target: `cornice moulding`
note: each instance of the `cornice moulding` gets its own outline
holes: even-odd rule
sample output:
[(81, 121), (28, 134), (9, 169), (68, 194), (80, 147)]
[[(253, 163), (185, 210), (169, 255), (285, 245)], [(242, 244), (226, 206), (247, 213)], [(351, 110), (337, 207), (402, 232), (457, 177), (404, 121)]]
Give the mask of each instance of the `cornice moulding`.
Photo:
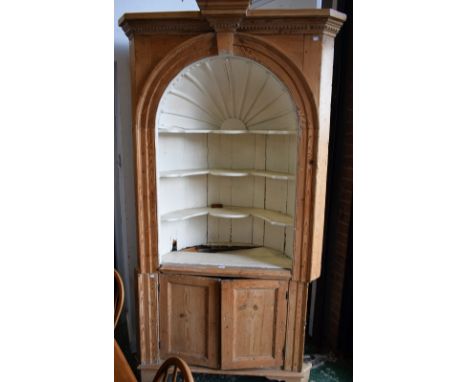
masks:
[[(335, 37), (346, 19), (346, 15), (331, 9), (308, 9), (306, 10), (255, 10), (249, 11), (236, 27), (238, 32), (261, 34), (322, 34)], [(119, 24), (129, 38), (135, 35), (176, 34), (200, 34), (214, 31), (213, 27), (200, 12), (165, 12), (161, 13), (140, 13), (124, 14), (119, 20)], [(227, 18), (225, 28), (233, 28), (232, 21)], [(218, 17), (219, 22), (222, 23), (222, 19)]]

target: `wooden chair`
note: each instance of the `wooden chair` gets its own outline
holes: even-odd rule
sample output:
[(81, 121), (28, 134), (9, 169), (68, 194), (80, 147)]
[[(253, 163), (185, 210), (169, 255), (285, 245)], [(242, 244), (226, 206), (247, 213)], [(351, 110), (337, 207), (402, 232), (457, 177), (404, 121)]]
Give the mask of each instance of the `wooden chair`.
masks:
[(115, 329), (123, 308), (125, 295), (123, 280), (117, 270), (114, 269), (114, 329)]
[[(184, 382), (194, 382), (194, 380), (190, 369), (186, 362), (176, 356), (168, 359), (162, 364), (152, 382), (167, 382), (172, 375), (172, 382), (175, 382), (179, 373), (182, 377)], [(138, 382), (120, 347), (114, 338), (114, 382)], [(114, 268), (114, 329), (115, 329), (123, 308), (125, 295), (123, 281), (119, 273)], [(172, 366), (172, 370), (170, 373), (169, 371)]]
[[(116, 340), (114, 338), (114, 382), (138, 382), (126, 358)], [(119, 273), (114, 268), (114, 329), (115, 329), (123, 309), (125, 294), (123, 281)]]
[[(171, 357), (164, 362), (159, 369), (152, 382), (169, 382), (170, 377), (172, 376), (171, 382), (176, 382), (179, 371), (181, 376), (184, 382), (194, 382), (194, 380), (190, 369), (186, 362), (180, 358), (176, 357)], [(170, 372), (171, 366), (172, 368), (172, 372)]]

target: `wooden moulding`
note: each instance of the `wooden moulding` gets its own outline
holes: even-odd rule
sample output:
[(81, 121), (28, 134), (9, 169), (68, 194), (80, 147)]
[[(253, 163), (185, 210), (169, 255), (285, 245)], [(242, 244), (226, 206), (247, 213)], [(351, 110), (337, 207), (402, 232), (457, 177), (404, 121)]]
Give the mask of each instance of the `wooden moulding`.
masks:
[(300, 371), (302, 366), (304, 354), (304, 344), (307, 310), (308, 283), (302, 282), (290, 281), (289, 286), (289, 301), (287, 322), (286, 339), (285, 351), (284, 370)]
[[(216, 375), (226, 375), (249, 376), (254, 376), (263, 377), (274, 381), (297, 382), (308, 382), (311, 369), (311, 363), (304, 363), (302, 366), (302, 371), (298, 372), (273, 369), (262, 369), (240, 370), (233, 370), (229, 371), (212, 369), (200, 367), (191, 366), (191, 371), (195, 374), (200, 373)], [(152, 382), (153, 379), (160, 365), (156, 365), (140, 366), (142, 382)]]
[(139, 266), (142, 273), (151, 273), (156, 272), (159, 265), (157, 250), (157, 220), (156, 185), (155, 119), (156, 109), (162, 94), (174, 76), (183, 68), (195, 61), (204, 57), (212, 55), (214, 44), (215, 46), (214, 35), (210, 33), (192, 38), (171, 51), (156, 67), (151, 73), (141, 93), (137, 95), (137, 104), (135, 112), (133, 132), (134, 136), (135, 173), (136, 191), (138, 247)]
[(197, 276), (200, 275), (216, 277), (234, 277), (245, 278), (262, 279), (285, 280), (291, 279), (291, 272), (286, 269), (262, 269), (256, 268), (234, 267), (228, 267), (224, 268), (199, 265), (191, 265), (187, 266), (174, 264), (163, 264), (160, 268), (160, 272), (170, 274), (180, 274), (193, 275)]
[[(325, 34), (335, 37), (346, 19), (346, 15), (332, 9), (298, 9), (296, 10), (248, 10), (246, 16), (239, 21), (231, 18), (231, 24), (225, 23), (229, 27), (238, 31), (247, 33), (279, 35), (290, 34)], [(215, 30), (216, 24), (211, 25), (200, 12), (167, 12), (163, 13), (140, 13), (124, 14), (119, 20), (119, 24), (130, 39), (137, 35), (170, 34), (201, 34)], [(237, 23), (240, 25), (232, 26)]]
[(138, 300), (139, 322), (140, 356), (142, 366), (143, 365), (151, 364), (157, 362), (159, 359), (159, 350), (158, 345), (159, 341), (158, 334), (158, 316), (157, 312), (158, 302), (158, 292), (157, 294), (158, 277), (158, 273), (148, 274), (138, 273)]
[[(318, 129), (318, 119), (315, 99), (307, 82), (299, 68), (283, 53), (263, 39), (252, 35), (238, 33), (235, 45), (235, 53), (258, 62), (276, 74), (287, 88), (296, 105), (299, 119), (299, 133), (296, 193), (295, 228), (294, 252), (292, 278), (295, 280), (308, 281), (306, 268), (311, 254), (311, 234), (313, 227), (313, 206), (314, 182), (316, 171), (316, 133)], [(321, 252), (311, 255), (321, 257)]]
[[(206, 34), (189, 39), (174, 49), (161, 60), (150, 75), (143, 90), (139, 95), (135, 118), (135, 143), (138, 218), (139, 252), (140, 267), (143, 272), (155, 272), (158, 266), (157, 247), (157, 220), (155, 165), (155, 145), (154, 136), (156, 108), (163, 93), (172, 78), (188, 65), (202, 58), (209, 56), (216, 41), (214, 34)], [(234, 44), (234, 54), (252, 59), (276, 74), (287, 88), (298, 109), (300, 130), (298, 162), (295, 224), (296, 228), (295, 247), (295, 256), (293, 268), (293, 279), (307, 281), (307, 267), (311, 251), (312, 215), (313, 181), (316, 169), (316, 134), (318, 127), (317, 113), (314, 98), (308, 85), (300, 70), (292, 63), (288, 57), (266, 41), (255, 36), (236, 33)], [(321, 257), (321, 252), (313, 255)]]
[(232, 55), (233, 51), (234, 34), (230, 31), (226, 31), (228, 32), (217, 32), (216, 37), (217, 35), (217, 42), (218, 54), (223, 55)]

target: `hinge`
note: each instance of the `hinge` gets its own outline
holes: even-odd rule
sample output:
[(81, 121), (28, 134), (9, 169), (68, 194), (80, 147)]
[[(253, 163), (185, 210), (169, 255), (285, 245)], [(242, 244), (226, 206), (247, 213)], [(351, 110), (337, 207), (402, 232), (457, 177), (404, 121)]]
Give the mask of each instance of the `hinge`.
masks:
[(158, 344), (158, 348), (161, 349), (161, 342), (159, 339)]

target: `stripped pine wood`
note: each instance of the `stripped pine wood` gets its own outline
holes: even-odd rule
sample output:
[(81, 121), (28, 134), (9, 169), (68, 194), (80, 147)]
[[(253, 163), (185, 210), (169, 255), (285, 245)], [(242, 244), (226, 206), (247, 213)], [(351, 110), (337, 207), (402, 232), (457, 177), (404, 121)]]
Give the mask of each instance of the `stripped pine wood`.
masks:
[[(180, 314), (190, 314), (195, 323), (205, 321), (207, 300), (212, 301), (208, 285), (216, 285), (216, 277), (229, 277), (240, 288), (229, 288), (226, 296), (218, 295), (217, 303), (229, 308), (236, 325), (229, 328), (243, 334), (253, 330), (253, 337), (243, 336), (237, 343), (228, 336), (221, 336), (221, 329), (212, 331), (218, 336), (217, 366), (194, 368), (209, 373), (264, 376), (274, 379), (302, 382), (307, 381), (311, 365), (303, 363), (303, 346), (308, 282), (318, 277), (320, 272), (327, 163), (329, 112), (334, 37), (345, 19), (344, 15), (332, 10), (312, 10), (276, 11), (247, 10), (248, 0), (232, 1), (199, 1), (201, 12), (157, 13), (125, 15), (119, 22), (130, 39), (133, 123), (138, 231), (138, 256), (142, 276), (138, 277), (140, 324), (141, 369), (143, 381), (149, 380), (165, 357), (159, 353), (157, 328), (174, 338), (174, 343), (196, 361), (191, 363), (213, 362), (212, 353), (206, 357), (206, 327), (194, 334), (187, 330)], [(238, 241), (256, 244), (262, 250), (277, 250), (293, 269), (240, 266), (221, 258), (213, 265), (158, 263), (167, 255), (180, 257), (184, 254), (166, 252), (175, 238), (179, 249), (187, 243), (214, 242), (233, 243)], [(177, 330), (171, 330), (171, 321), (157, 323), (157, 312), (165, 312), (171, 298), (160, 304), (148, 275), (154, 272), (164, 277), (186, 277), (184, 283), (178, 283), (175, 300), (184, 301), (181, 308), (172, 305), (168, 310), (180, 319)], [(234, 207), (237, 220), (219, 211), (210, 217), (205, 209), (203, 216), (189, 217), (185, 211), (179, 220), (171, 218), (172, 212), (211, 208), (211, 202)], [(284, 298), (284, 315), (277, 312), (276, 296), (271, 290), (289, 289), (288, 304)], [(276, 330), (283, 333), (284, 354), (269, 347), (282, 336), (264, 334)], [(287, 224), (273, 225), (271, 213), (288, 218)], [(280, 288), (262, 287), (262, 280), (286, 285)], [(258, 312), (270, 312), (273, 306), (274, 313), (267, 314), (276, 322), (262, 320)], [(219, 364), (229, 367), (247, 367), (251, 370), (219, 370)], [(222, 322), (220, 314), (206, 320), (220, 326)], [(235, 294), (242, 305), (228, 304)], [(250, 281), (249, 288), (243, 286), (242, 281)], [(254, 338), (257, 332), (263, 334), (262, 338)], [(207, 279), (201, 285), (197, 278)]]
[(161, 273), (176, 274), (181, 274), (207, 276), (222, 277), (231, 277), (257, 279), (291, 280), (291, 273), (288, 269), (278, 268), (266, 268), (262, 267), (256, 268), (231, 266), (227, 267), (217, 266), (209, 266), (197, 264), (179, 264), (169, 263), (165, 264), (163, 263), (160, 268)]
[(306, 323), (307, 309), (308, 283), (295, 281), (291, 280), (289, 284), (289, 294), (287, 320), (284, 370), (300, 371), (303, 365), (304, 349), (304, 340)]
[(222, 280), (222, 291), (221, 310), (222, 318), (221, 333), (223, 341), (221, 367), (226, 370), (233, 369), (242, 369), (256, 367), (279, 367), (284, 363), (282, 355), (285, 337), (286, 309), (286, 300), (287, 282), (283, 281), (263, 280)]
[(217, 367), (219, 362), (219, 280), (211, 278), (181, 275), (172, 275), (162, 274), (160, 278), (161, 314), (161, 356), (166, 359), (171, 356), (179, 356), (191, 364), (212, 367)]
[[(191, 371), (195, 374), (200, 373), (214, 375), (219, 375), (226, 374), (240, 376), (254, 376), (263, 377), (273, 381), (296, 382), (308, 382), (312, 364), (310, 363), (304, 363), (302, 370), (299, 372), (287, 371), (279, 369), (264, 368), (260, 369), (236, 370), (220, 370), (195, 366), (191, 367)], [(159, 365), (151, 365), (146, 367), (141, 367), (142, 382), (152, 382), (155, 375), (158, 369)]]
[(159, 276), (157, 273), (147, 274), (138, 273), (138, 299), (139, 321), (140, 356), (142, 364), (150, 364), (156, 362), (159, 358), (159, 349), (157, 345), (159, 343), (158, 330), (159, 325), (157, 309), (158, 303), (157, 285)]

